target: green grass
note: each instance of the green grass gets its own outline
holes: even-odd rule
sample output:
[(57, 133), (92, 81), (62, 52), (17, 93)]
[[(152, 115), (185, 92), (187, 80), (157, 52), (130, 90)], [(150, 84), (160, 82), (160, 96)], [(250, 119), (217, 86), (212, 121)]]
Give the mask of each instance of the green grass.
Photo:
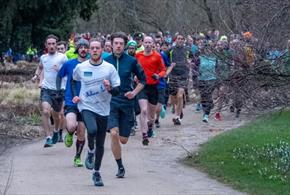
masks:
[(251, 123), (234, 130), (226, 132), (215, 137), (208, 142), (202, 145), (201, 149), (193, 157), (185, 159), (185, 163), (189, 164), (206, 172), (215, 179), (228, 184), (239, 190), (253, 194), (290, 194), (290, 111), (286, 111), (267, 115), (259, 118)]

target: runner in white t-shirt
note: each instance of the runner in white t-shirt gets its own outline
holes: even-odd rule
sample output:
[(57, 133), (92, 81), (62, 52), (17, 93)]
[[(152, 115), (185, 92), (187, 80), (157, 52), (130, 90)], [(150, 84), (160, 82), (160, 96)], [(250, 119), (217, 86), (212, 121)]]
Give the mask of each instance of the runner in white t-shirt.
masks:
[[(43, 70), (43, 80), (41, 84), (41, 95), (40, 95), (42, 110), (42, 119), (43, 127), (46, 133), (47, 138), (45, 143), (43, 147), (50, 147), (58, 141), (60, 122), (59, 113), (61, 110), (63, 102), (63, 92), (57, 90), (56, 85), (56, 77), (59, 70), (63, 64), (67, 61), (67, 57), (64, 54), (57, 52), (57, 42), (58, 38), (53, 35), (48, 35), (46, 39), (45, 45), (48, 53), (41, 56), (40, 60), (40, 64), (36, 72), (36, 77), (38, 77)], [(54, 130), (52, 135), (49, 119), (51, 114), (54, 121)]]
[[(88, 145), (89, 149), (85, 164), (86, 168), (90, 169), (94, 169), (93, 176), (93, 181), (95, 186), (104, 186), (99, 171), (104, 152), (104, 145), (106, 134), (108, 116), (110, 112), (110, 105), (111, 95), (115, 96), (119, 94), (120, 79), (118, 73), (113, 65), (103, 60), (101, 56), (102, 52), (101, 42), (97, 40), (91, 40), (89, 47), (91, 59), (77, 65), (74, 70), (73, 75), (72, 90), (74, 96), (73, 100), (74, 103), (78, 103), (78, 108), (82, 115), (87, 131)], [(81, 88), (79, 96), (75, 96), (77, 94), (76, 91), (75, 81), (81, 81)]]

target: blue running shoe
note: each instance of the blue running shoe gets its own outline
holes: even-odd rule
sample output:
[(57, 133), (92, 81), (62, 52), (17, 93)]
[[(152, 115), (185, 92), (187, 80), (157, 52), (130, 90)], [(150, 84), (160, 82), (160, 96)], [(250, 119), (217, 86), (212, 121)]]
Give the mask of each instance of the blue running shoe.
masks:
[(209, 117), (207, 114), (204, 114), (203, 119), (202, 121), (206, 123), (208, 123)]
[(104, 186), (104, 184), (102, 180), (101, 176), (99, 172), (94, 172), (92, 178), (92, 179), (94, 183), (94, 185), (99, 187)]
[(198, 112), (200, 112), (202, 109), (202, 107), (200, 103), (197, 103), (195, 107), (195, 111)]
[(156, 130), (153, 130), (152, 137), (151, 135), (152, 138), (156, 138), (157, 136)]
[(59, 132), (55, 132), (54, 130), (52, 138), (52, 143), (55, 144), (58, 142), (59, 138)]
[(87, 169), (92, 170), (94, 167), (94, 153), (91, 153), (89, 151), (85, 160), (85, 165)]
[(51, 138), (47, 138), (45, 143), (44, 146), (45, 147), (52, 147), (53, 146), (52, 139)]
[(163, 105), (162, 104), (162, 109), (160, 113), (160, 117), (163, 119), (164, 119), (166, 115), (166, 111)]

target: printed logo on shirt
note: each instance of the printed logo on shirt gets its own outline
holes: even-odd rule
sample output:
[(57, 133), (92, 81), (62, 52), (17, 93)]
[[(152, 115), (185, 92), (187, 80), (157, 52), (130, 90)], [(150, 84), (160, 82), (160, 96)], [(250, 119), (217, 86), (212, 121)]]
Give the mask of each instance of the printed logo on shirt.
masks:
[(85, 73), (84, 71), (84, 77), (92, 77), (93, 73), (92, 75), (92, 72), (90, 72), (86, 71)]

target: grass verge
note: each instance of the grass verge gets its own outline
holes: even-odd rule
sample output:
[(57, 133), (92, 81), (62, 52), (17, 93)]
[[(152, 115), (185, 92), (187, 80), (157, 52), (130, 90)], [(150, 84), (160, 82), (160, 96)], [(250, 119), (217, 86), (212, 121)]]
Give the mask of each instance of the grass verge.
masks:
[(192, 157), (185, 158), (185, 163), (193, 166), (207, 173), (214, 178), (220, 181), (230, 185), (239, 190), (252, 194), (289, 194), (290, 190), (290, 110), (284, 112), (274, 113), (263, 116), (251, 123), (231, 131), (226, 132), (215, 137), (208, 142), (202, 145), (199, 151)]

